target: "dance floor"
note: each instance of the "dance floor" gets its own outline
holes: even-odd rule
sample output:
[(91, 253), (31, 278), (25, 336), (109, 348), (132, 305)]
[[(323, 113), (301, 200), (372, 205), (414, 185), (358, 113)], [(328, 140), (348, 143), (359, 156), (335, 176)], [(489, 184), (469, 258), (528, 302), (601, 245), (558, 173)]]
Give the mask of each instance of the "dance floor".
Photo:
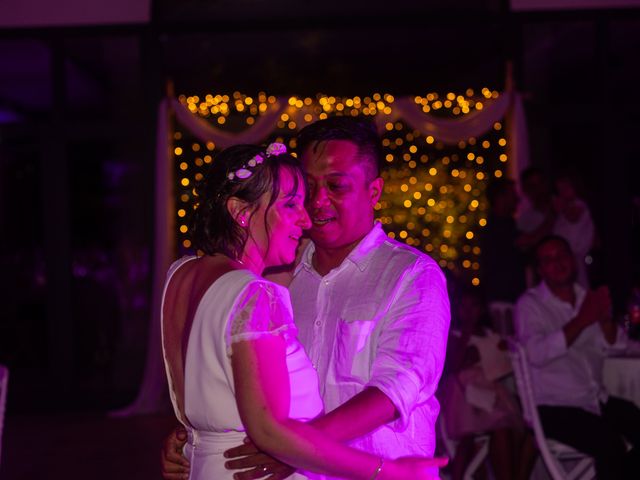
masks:
[(10, 416), (6, 419), (2, 445), (2, 456), (0, 468), (0, 477), (4, 480), (80, 479), (107, 480), (121, 479), (156, 480), (160, 479), (159, 455), (162, 439), (172, 429), (176, 422), (172, 415), (157, 415), (120, 419), (109, 418), (103, 414), (82, 414)]

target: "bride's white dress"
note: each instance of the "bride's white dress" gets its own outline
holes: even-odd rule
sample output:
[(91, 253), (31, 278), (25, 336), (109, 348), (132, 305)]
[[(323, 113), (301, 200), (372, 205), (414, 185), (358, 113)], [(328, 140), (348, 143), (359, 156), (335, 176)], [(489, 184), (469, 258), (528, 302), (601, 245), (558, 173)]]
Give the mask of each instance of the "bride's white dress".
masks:
[[(163, 327), (163, 350), (171, 398), (177, 418), (187, 427), (189, 438), (184, 453), (191, 463), (191, 479), (203, 480), (232, 479), (232, 472), (224, 468), (225, 458), (221, 455), (226, 449), (241, 444), (245, 435), (236, 404), (233, 376), (230, 357), (234, 342), (269, 335), (281, 335), (286, 341), (286, 361), (290, 378), (291, 401), (290, 418), (310, 420), (322, 412), (323, 407), (319, 392), (317, 375), (303, 348), (297, 339), (297, 331), (293, 321), (289, 293), (286, 288), (268, 281), (246, 270), (234, 270), (224, 274), (208, 288), (196, 310), (188, 339), (184, 369), (184, 419), (178, 407), (176, 393), (167, 360), (164, 335), (164, 320), (160, 320)], [(168, 272), (163, 295), (163, 308), (167, 287), (174, 273), (186, 262), (193, 261), (197, 257), (185, 257), (173, 264)], [(310, 477), (296, 472), (290, 479), (304, 479)]]

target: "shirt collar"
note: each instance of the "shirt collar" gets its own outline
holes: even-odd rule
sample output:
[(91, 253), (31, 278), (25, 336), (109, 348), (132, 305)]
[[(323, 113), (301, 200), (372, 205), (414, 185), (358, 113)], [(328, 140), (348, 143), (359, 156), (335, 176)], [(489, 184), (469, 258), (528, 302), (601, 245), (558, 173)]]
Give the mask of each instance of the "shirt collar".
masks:
[(571, 305), (555, 296), (544, 281), (541, 281), (537, 288), (538, 295), (544, 300), (549, 300), (554, 301), (560, 304), (567, 305), (573, 309), (577, 311), (580, 307), (586, 295), (586, 290), (582, 286), (577, 283), (573, 284), (576, 299), (575, 306), (571, 306)]
[[(348, 255), (341, 265), (348, 261), (354, 264), (360, 271), (364, 271), (372, 257), (372, 253), (387, 239), (387, 237), (381, 226), (380, 222), (375, 222), (372, 228), (367, 234)], [(304, 251), (300, 262), (296, 267), (294, 271), (294, 276), (297, 275), (300, 269), (304, 268), (308, 271), (315, 271), (312, 265), (312, 260), (315, 250), (315, 246), (311, 240)]]
[(380, 222), (375, 222), (372, 228), (369, 232), (350, 253), (346, 259), (347, 260), (355, 264), (361, 271), (365, 270), (373, 255), (373, 253), (380, 245), (386, 241), (387, 236), (383, 230)]

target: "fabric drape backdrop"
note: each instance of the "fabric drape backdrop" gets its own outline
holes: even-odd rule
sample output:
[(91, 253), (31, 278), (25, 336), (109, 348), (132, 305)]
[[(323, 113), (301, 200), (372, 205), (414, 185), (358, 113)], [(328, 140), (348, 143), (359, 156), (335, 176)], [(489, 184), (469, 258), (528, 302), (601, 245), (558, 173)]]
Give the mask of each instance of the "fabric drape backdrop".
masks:
[[(213, 142), (218, 147), (224, 148), (237, 144), (258, 144), (266, 140), (277, 127), (281, 114), (286, 112), (300, 128), (308, 124), (304, 117), (308, 113), (315, 117), (312, 107), (294, 108), (289, 106), (288, 99), (281, 97), (251, 126), (241, 132), (233, 133), (218, 128), (198, 115), (190, 112), (187, 107), (174, 98), (167, 98), (161, 101), (158, 112), (157, 129), (154, 259), (153, 272), (152, 315), (144, 378), (135, 403), (115, 414), (127, 415), (141, 413), (153, 413), (167, 408), (168, 398), (160, 338), (160, 304), (165, 275), (175, 255), (175, 241), (173, 176), (171, 144), (172, 133), (170, 128), (169, 115), (171, 111), (175, 114), (175, 119), (186, 130), (202, 143)], [(509, 151), (507, 167), (509, 177), (517, 181), (520, 172), (528, 166), (529, 158), (527, 126), (521, 95), (514, 91), (506, 91), (495, 99), (483, 101), (483, 108), (457, 118), (440, 118), (422, 111), (421, 106), (416, 104), (413, 97), (399, 97), (391, 105), (391, 114), (377, 113), (375, 120), (380, 132), (386, 123), (401, 119), (412, 128), (441, 142), (451, 145), (482, 135), (491, 129), (496, 122), (505, 119)]]

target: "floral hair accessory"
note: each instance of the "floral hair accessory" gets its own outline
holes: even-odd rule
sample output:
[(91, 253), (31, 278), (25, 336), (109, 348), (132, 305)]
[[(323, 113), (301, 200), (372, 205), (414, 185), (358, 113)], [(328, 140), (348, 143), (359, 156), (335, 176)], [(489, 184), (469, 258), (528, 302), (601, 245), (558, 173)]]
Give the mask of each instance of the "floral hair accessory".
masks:
[(267, 146), (266, 152), (267, 156), (278, 156), (287, 152), (286, 147), (284, 144), (280, 143), (272, 143)]
[(255, 168), (258, 165), (263, 163), (265, 159), (271, 156), (278, 156), (287, 152), (286, 146), (281, 143), (270, 143), (266, 149), (265, 153), (259, 153), (250, 159), (247, 164), (243, 165), (238, 169), (229, 173), (226, 177), (230, 180), (234, 180), (236, 178), (243, 180), (250, 177), (253, 173), (251, 169)]

